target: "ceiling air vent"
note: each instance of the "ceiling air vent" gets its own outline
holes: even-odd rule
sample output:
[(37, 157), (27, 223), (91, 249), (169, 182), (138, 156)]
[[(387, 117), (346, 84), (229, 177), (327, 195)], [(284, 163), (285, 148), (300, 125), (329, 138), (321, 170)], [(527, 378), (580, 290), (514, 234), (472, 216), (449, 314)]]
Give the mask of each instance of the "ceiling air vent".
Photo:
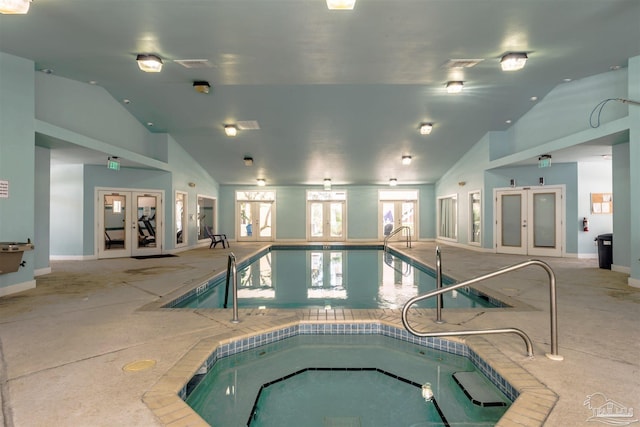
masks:
[(259, 123), (255, 120), (246, 120), (244, 121), (237, 121), (236, 123), (237, 127), (241, 130), (259, 130), (260, 128)]
[(475, 66), (485, 59), (449, 59), (443, 66), (443, 68), (471, 68)]
[(214, 64), (210, 62), (206, 59), (184, 59), (182, 60), (174, 60), (174, 62), (179, 64), (186, 68), (191, 69), (196, 69), (215, 68)]

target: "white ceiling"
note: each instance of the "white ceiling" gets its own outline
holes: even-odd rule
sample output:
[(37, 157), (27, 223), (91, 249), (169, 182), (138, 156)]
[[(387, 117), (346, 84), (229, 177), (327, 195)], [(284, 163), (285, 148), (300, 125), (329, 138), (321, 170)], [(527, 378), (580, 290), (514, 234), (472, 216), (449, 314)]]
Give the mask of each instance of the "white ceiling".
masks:
[[(504, 130), (535, 105), (531, 97), (542, 98), (565, 79), (578, 79), (608, 71), (613, 66), (626, 67), (627, 58), (640, 55), (640, 2), (636, 0), (358, 0), (354, 11), (328, 11), (324, 0), (34, 0), (28, 16), (0, 15), (0, 51), (35, 60), (37, 69), (53, 69), (53, 74), (85, 82), (94, 81), (112, 94), (133, 115), (152, 132), (169, 132), (220, 184), (254, 184), (257, 177), (266, 178), (269, 185), (321, 184), (324, 178), (331, 178), (334, 184), (384, 184), (392, 177), (409, 184), (434, 182), (488, 131)], [(104, 153), (93, 153), (47, 137), (37, 143), (52, 148), (52, 160), (61, 162), (105, 163)], [(510, 50), (527, 52), (530, 58), (524, 71), (505, 73), (500, 70), (499, 57)], [(162, 57), (165, 65), (160, 74), (139, 72), (134, 59), (138, 53), (153, 53)], [(225, 137), (222, 125), (243, 120), (257, 120), (261, 129), (241, 131), (235, 138)], [(444, 65), (451, 59), (483, 59), (472, 69), (451, 69)], [(448, 80), (465, 80), (465, 91), (458, 95), (447, 95), (443, 87)], [(206, 59), (211, 67), (188, 69), (173, 61), (184, 59)], [(207, 96), (192, 89), (195, 80), (207, 80), (213, 88)], [(587, 152), (583, 147), (556, 155), (574, 162)], [(433, 134), (422, 137), (416, 130), (420, 122), (434, 122)], [(613, 141), (592, 142), (589, 152), (598, 153)], [(241, 159), (248, 154), (255, 159), (254, 167), (245, 167)], [(401, 166), (401, 155), (413, 155), (411, 166)]]

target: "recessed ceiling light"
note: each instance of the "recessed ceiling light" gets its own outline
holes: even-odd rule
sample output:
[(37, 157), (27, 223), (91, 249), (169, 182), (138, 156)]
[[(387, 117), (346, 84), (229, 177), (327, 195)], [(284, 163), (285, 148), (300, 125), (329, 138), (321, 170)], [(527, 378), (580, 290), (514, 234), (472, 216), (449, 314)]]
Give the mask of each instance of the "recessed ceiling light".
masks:
[(395, 178), (391, 178), (389, 181), (389, 185), (392, 186), (397, 186), (397, 179)]
[(512, 122), (512, 120), (510, 119), (508, 119), (504, 122), (507, 124), (511, 124)]
[(528, 58), (527, 54), (523, 52), (514, 52), (503, 55), (501, 59), (501, 67), (503, 71), (515, 71), (523, 69), (525, 65)]
[(538, 100), (538, 97), (537, 96), (533, 96), (529, 99), (533, 102), (534, 102)]
[(257, 179), (257, 185), (262, 187), (265, 186), (266, 186), (266, 183), (265, 179)]
[(123, 103), (125, 104), (129, 104), (132, 102), (128, 99), (123, 99)]
[(152, 122), (148, 122), (146, 123), (148, 127), (153, 127), (154, 125), (154, 123)]
[(459, 93), (462, 91), (464, 83), (463, 81), (449, 81), (446, 85), (446, 89), (448, 93), (452, 94)]
[(228, 124), (230, 125), (225, 125), (224, 128), (225, 134), (228, 136), (236, 136), (237, 134), (237, 127), (234, 125), (232, 125)]
[(87, 82), (91, 85), (97, 85), (98, 82), (95, 80), (91, 80)]
[(139, 54), (136, 59), (139, 67), (141, 71), (148, 72), (160, 72), (163, 64), (161, 58), (155, 55), (149, 54)]
[(608, 68), (613, 71), (618, 70), (622, 67), (619, 65), (613, 65)]
[(573, 80), (570, 78), (565, 78), (564, 77), (563, 82), (570, 82)]
[(210, 90), (210, 84), (206, 81), (197, 81), (193, 82), (193, 84), (194, 89), (199, 93), (206, 94), (208, 94)]
[(253, 166), (254, 162), (253, 158), (249, 156), (245, 156), (243, 159), (245, 166)]
[(408, 155), (404, 155), (403, 157), (402, 155), (402, 164), (405, 165), (410, 165), (412, 160), (412, 157)]
[(40, 71), (46, 74), (53, 74), (53, 70), (52, 69), (44, 68), (45, 69), (41, 69)]
[(431, 123), (422, 123), (419, 128), (420, 134), (423, 135), (427, 135), (431, 133), (433, 128), (433, 124)]
[(356, 0), (326, 0), (326, 3), (329, 10), (353, 10), (356, 2)]
[(31, 0), (0, 0), (0, 14), (25, 14), (28, 12)]

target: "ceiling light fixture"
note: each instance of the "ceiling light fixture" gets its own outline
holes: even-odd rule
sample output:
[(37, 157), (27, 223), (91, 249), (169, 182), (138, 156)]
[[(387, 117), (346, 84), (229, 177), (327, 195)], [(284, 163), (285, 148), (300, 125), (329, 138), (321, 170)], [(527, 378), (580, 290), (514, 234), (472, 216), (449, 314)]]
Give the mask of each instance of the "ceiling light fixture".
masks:
[(503, 55), (500, 62), (503, 71), (515, 71), (523, 69), (525, 65), (528, 58), (527, 54), (523, 52), (514, 52)]
[(0, 13), (5, 14), (25, 14), (28, 12), (31, 0), (0, 0)]
[(194, 89), (199, 93), (206, 94), (208, 94), (210, 90), (210, 84), (206, 81), (197, 81), (193, 82), (193, 84)]
[(395, 178), (391, 178), (389, 181), (389, 185), (393, 187), (397, 186), (397, 179)]
[(265, 179), (257, 179), (257, 185), (261, 187), (262, 187), (266, 186), (266, 182)]
[(449, 81), (446, 85), (446, 89), (448, 93), (453, 94), (459, 93), (462, 91), (464, 83), (463, 81)]
[(420, 134), (423, 135), (428, 135), (432, 132), (433, 126), (433, 124), (431, 123), (422, 123), (419, 128)]
[(404, 155), (406, 156), (402, 156), (402, 164), (405, 165), (410, 165), (412, 160), (412, 157), (408, 155)]
[(330, 191), (331, 189), (331, 179), (327, 178), (325, 178), (324, 181), (324, 190), (326, 191)]
[(237, 135), (237, 127), (234, 125), (225, 125), (224, 128), (225, 134), (228, 136), (232, 137)]
[(326, 3), (329, 10), (353, 10), (356, 2), (356, 0), (326, 0)]
[(254, 161), (252, 157), (249, 156), (245, 156), (243, 159), (244, 165), (247, 166), (253, 166)]
[(139, 69), (145, 72), (160, 72), (163, 64), (161, 58), (155, 55), (147, 54), (138, 54), (136, 59), (138, 63)]

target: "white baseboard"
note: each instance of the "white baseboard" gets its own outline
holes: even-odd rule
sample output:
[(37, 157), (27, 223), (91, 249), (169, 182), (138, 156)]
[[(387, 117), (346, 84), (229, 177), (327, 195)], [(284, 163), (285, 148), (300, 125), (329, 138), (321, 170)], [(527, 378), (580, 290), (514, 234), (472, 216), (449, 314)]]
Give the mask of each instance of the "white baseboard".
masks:
[(630, 267), (625, 266), (621, 266), (613, 264), (611, 266), (611, 270), (614, 271), (623, 273), (627, 274), (631, 274), (631, 271)]
[(0, 297), (16, 293), (35, 288), (36, 286), (36, 280), (31, 280), (29, 281), (5, 287), (0, 287)]
[(598, 254), (596, 253), (579, 253), (578, 255), (577, 253), (577, 258), (582, 259), (596, 259), (598, 258)]
[(92, 260), (96, 260), (98, 256), (92, 255), (50, 255), (49, 259), (52, 261), (77, 261)]
[(628, 280), (628, 285), (633, 287), (640, 288), (640, 279), (636, 279), (629, 277)]
[(51, 267), (45, 267), (47, 268), (43, 268), (34, 270), (34, 276), (39, 276), (51, 273), (52, 270)]

